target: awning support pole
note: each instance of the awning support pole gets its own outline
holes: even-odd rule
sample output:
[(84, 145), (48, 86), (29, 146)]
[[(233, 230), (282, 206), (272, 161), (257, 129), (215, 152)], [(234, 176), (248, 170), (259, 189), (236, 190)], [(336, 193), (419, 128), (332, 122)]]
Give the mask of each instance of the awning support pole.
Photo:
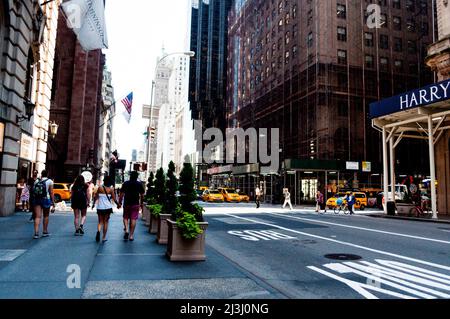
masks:
[(437, 205), (436, 182), (435, 159), (434, 137), (433, 134), (433, 130), (432, 115), (428, 116), (428, 124), (429, 146), (430, 168), (430, 173), (431, 197), (432, 211), (433, 215), (432, 217), (433, 219), (437, 219)]
[(391, 200), (395, 202), (395, 191), (396, 189), (395, 184), (396, 180), (395, 175), (395, 157), (394, 142), (392, 137), (389, 141), (390, 160), (390, 164), (391, 184)]
[(382, 132), (383, 153), (383, 182), (384, 202), (384, 213), (387, 214), (388, 191), (388, 182), (389, 184), (388, 178), (389, 172), (388, 168), (387, 141), (387, 134), (386, 129), (387, 128), (383, 127)]

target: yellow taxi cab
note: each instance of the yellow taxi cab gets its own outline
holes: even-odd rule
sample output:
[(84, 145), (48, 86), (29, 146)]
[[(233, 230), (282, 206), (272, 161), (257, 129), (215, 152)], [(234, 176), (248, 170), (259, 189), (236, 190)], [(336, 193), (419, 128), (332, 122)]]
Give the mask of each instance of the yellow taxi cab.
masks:
[(203, 201), (208, 202), (224, 202), (224, 198), (221, 192), (217, 190), (211, 190), (209, 189), (204, 191), (202, 197)]
[(219, 188), (218, 190), (221, 192), (226, 202), (240, 202), (240, 195), (237, 193), (235, 189), (229, 188)]
[(53, 187), (54, 193), (54, 199), (56, 203), (58, 203), (62, 201), (66, 201), (70, 200), (71, 196), (70, 188), (70, 184), (64, 183), (54, 183)]
[(239, 192), (240, 202), (243, 202), (248, 203), (250, 201), (250, 197), (246, 194), (242, 192)]
[[(355, 197), (355, 203), (354, 208), (357, 209), (364, 210), (368, 205), (368, 201), (367, 196), (365, 193), (361, 192), (354, 192), (353, 194)], [(344, 199), (347, 195), (343, 192), (336, 194), (332, 197), (327, 200), (326, 206), (330, 209), (337, 207), (337, 199), (340, 198)], [(344, 204), (346, 203), (345, 199), (344, 201), (343, 200)]]

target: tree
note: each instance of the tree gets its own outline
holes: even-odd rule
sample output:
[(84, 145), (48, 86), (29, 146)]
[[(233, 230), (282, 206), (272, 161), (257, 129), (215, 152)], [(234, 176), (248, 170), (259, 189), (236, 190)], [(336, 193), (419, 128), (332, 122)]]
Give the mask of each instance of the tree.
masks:
[(166, 176), (162, 167), (157, 172), (156, 176), (155, 187), (155, 198), (157, 203), (163, 205), (165, 204), (166, 194)]
[(154, 204), (155, 198), (155, 178), (153, 172), (151, 172), (149, 177), (148, 179), (146, 195), (145, 197), (149, 204)]
[(175, 165), (172, 160), (169, 164), (168, 168), (167, 179), (167, 192), (165, 206), (165, 212), (168, 214), (174, 214), (176, 209), (178, 205), (178, 199), (176, 195), (176, 193), (178, 190), (178, 181), (176, 177), (175, 176)]

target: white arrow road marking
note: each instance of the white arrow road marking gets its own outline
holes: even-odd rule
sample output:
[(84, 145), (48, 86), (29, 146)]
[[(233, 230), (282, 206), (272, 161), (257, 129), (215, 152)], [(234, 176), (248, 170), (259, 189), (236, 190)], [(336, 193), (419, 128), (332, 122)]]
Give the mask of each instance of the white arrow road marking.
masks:
[(405, 234), (385, 231), (368, 228), (353, 226), (342, 224), (330, 222), (323, 221), (311, 219), (288, 215), (276, 213), (268, 213), (271, 215), (299, 220), (315, 223), (322, 224), (330, 225), (347, 228), (367, 231), (385, 234), (409, 238), (418, 239), (426, 241), (436, 242), (446, 244), (450, 244), (450, 241), (441, 240), (437, 239), (423, 237)]
[(450, 267), (448, 266), (438, 264), (418, 259), (400, 255), (380, 250), (374, 249), (367, 247), (355, 244), (348, 242), (341, 241), (325, 237), (303, 232), (291, 229), (274, 224), (267, 223), (263, 222), (258, 222), (253, 220), (249, 218), (242, 217), (231, 214), (226, 213), (225, 215), (245, 220), (252, 221), (256, 224), (260, 224), (283, 230), (294, 233), (327, 241), (360, 249), (401, 259), (411, 261), (416, 263), (450, 271)]

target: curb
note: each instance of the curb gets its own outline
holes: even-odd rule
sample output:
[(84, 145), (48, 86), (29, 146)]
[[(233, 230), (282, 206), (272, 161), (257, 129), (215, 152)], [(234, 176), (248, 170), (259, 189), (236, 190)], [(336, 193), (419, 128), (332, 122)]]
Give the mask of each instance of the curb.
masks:
[(419, 218), (409, 217), (397, 216), (393, 216), (381, 214), (369, 214), (371, 215), (366, 215), (366, 216), (378, 218), (386, 218), (391, 219), (406, 220), (422, 222), (434, 223), (443, 224), (450, 224), (450, 220), (438, 220)]

